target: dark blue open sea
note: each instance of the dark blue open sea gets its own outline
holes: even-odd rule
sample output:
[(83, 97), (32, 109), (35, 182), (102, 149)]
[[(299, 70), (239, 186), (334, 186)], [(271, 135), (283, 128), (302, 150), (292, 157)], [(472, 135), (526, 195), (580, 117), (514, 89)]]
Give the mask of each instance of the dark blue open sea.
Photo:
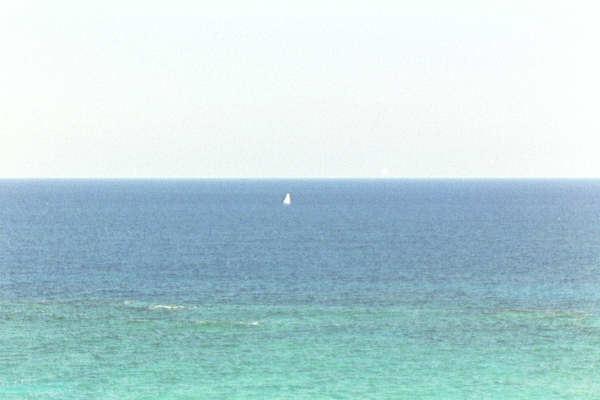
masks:
[[(600, 399), (600, 180), (4, 180), (0, 182), (0, 399)], [(281, 205), (285, 192), (292, 192), (292, 206)]]

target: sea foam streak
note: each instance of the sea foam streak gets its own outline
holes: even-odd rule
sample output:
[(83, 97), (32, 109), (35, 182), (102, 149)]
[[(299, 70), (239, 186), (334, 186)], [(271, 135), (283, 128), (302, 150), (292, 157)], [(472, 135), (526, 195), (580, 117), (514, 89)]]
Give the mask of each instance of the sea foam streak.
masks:
[(148, 307), (151, 310), (176, 310), (183, 309), (187, 308), (185, 306), (173, 305), (166, 305), (158, 304), (160, 305), (156, 305)]

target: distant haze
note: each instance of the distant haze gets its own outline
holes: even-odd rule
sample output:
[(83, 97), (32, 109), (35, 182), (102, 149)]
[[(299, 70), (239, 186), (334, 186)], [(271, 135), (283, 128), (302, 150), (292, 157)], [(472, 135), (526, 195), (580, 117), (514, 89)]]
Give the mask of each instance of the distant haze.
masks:
[(218, 6), (188, 1), (154, 2), (98, 2), (93, 7), (79, 2), (24, 2), (5, 7), (0, 20), (0, 51), (3, 59), (0, 77), (0, 177), (377, 177), (600, 177), (598, 101), (600, 65), (598, 11), (592, 2), (569, 2), (560, 7), (551, 2), (372, 2), (300, 2), (295, 7), (275, 2), (223, 2)]

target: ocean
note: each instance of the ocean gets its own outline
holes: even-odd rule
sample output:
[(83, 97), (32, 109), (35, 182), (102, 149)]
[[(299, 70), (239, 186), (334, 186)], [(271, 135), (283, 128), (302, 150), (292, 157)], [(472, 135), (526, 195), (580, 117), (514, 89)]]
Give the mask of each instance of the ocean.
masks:
[[(564, 399), (600, 399), (600, 180), (229, 180), (0, 180), (0, 399), (7, 399)], [(286, 192), (292, 195), (291, 206), (281, 204)]]

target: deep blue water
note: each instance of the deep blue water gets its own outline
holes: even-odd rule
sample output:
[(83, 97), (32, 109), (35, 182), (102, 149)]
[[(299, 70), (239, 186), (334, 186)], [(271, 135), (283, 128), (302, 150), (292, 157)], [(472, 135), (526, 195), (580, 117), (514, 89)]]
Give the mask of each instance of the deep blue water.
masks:
[[(5, 180), (0, 182), (0, 345), (0, 397), (11, 399), (129, 398), (133, 399), (228, 398), (541, 398), (600, 398), (600, 251), (600, 180)], [(287, 207), (280, 202), (286, 192), (292, 192), (293, 204)]]

